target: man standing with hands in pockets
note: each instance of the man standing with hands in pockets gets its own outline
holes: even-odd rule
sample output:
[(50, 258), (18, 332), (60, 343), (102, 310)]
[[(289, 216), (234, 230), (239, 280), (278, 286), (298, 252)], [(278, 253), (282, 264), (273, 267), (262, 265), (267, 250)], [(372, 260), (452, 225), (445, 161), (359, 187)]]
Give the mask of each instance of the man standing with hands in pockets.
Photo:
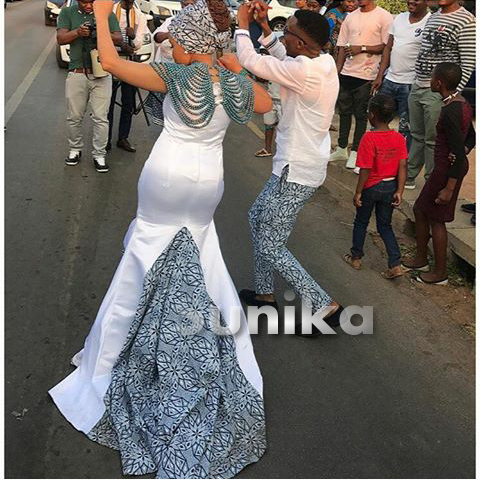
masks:
[[(227, 55), (221, 58), (219, 62), (231, 71), (240, 72), (245, 69), (259, 77), (279, 84), (283, 113), (278, 126), (272, 175), (249, 211), (249, 219), (254, 247), (255, 277), (255, 290), (242, 290), (239, 295), (247, 305), (279, 307), (274, 297), (273, 275), (277, 270), (304, 301), (311, 306), (312, 312), (319, 313), (330, 326), (337, 326), (343, 308), (331, 298), (305, 270), (299, 262), (285, 246), (299, 213), (308, 200), (325, 180), (330, 151), (330, 140), (329, 131), (339, 87), (335, 63), (331, 55), (323, 54), (322, 50), (329, 39), (329, 26), (327, 20), (318, 13), (307, 10), (298, 10), (288, 19), (284, 34), (284, 45), (272, 32), (268, 23), (268, 5), (262, 1), (256, 1), (252, 4), (240, 6), (237, 17), (239, 27), (236, 32), (236, 45), (238, 57)], [(267, 57), (256, 53), (249, 35), (249, 24), (254, 18), (264, 32), (258, 42), (271, 53)], [(313, 325), (313, 336), (321, 332)], [(296, 328), (296, 333), (302, 334), (300, 323)]]

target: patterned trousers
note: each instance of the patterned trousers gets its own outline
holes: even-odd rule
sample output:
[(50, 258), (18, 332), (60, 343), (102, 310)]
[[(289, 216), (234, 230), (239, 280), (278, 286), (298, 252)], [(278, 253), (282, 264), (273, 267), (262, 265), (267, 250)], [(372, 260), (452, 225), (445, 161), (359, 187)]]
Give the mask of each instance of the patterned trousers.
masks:
[(249, 211), (249, 219), (254, 249), (254, 264), (255, 290), (257, 294), (272, 294), (274, 290), (273, 274), (276, 270), (304, 301), (310, 301), (314, 312), (319, 310), (332, 303), (332, 299), (328, 295), (305, 270), (299, 262), (286, 247), (287, 242), (299, 212), (317, 189), (287, 181), (288, 167), (282, 172), (281, 178), (273, 174), (268, 181)]

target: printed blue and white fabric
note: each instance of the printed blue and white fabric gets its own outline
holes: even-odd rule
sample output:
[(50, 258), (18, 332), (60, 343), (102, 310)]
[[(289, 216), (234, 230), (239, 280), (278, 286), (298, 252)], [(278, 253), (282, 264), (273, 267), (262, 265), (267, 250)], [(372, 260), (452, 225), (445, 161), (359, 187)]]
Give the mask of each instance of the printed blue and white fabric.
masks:
[(256, 294), (270, 294), (274, 292), (274, 272), (277, 271), (294, 290), (297, 295), (307, 302), (310, 302), (314, 313), (332, 303), (332, 299), (305, 270), (300, 263), (286, 247), (287, 242), (300, 211), (315, 192), (315, 188), (287, 181), (288, 171), (288, 165), (283, 170), (281, 178), (273, 173), (249, 211), (249, 220), (254, 250), (254, 268), (255, 288)]
[[(124, 472), (130, 474), (154, 473), (161, 478), (225, 478), (234, 476), (243, 467), (259, 459), (265, 449), (265, 423), (262, 397), (263, 381), (255, 356), (245, 313), (222, 255), (213, 217), (224, 191), (222, 142), (231, 119), (222, 103), (218, 104), (209, 123), (201, 129), (190, 128), (182, 120), (174, 107), (171, 96), (167, 95), (163, 104), (164, 126), (143, 168), (138, 184), (138, 211), (124, 238), (124, 252), (81, 350), (70, 362), (77, 367), (48, 391), (59, 410), (74, 427), (98, 442), (120, 450)], [(212, 318), (236, 333), (230, 336), (217, 335)], [(188, 327), (193, 317), (202, 327), (183, 335), (182, 327)]]
[(146, 275), (142, 297), (125, 345), (112, 371), (112, 381), (105, 397), (106, 410), (100, 421), (88, 434), (89, 438), (109, 447), (120, 450), (124, 473), (128, 475), (142, 475), (155, 472), (157, 478), (231, 478), (246, 465), (259, 460), (266, 448), (263, 402), (260, 396), (247, 380), (237, 362), (232, 335), (218, 335), (215, 331), (219, 326), (226, 327), (219, 311), (207, 293), (200, 262), (198, 249), (187, 228), (182, 228)]

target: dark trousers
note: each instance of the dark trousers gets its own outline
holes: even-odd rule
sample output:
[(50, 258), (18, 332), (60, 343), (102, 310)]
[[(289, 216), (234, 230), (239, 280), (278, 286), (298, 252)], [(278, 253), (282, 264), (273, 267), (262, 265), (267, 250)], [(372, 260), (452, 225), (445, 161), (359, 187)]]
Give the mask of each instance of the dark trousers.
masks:
[(370, 96), (371, 82), (367, 82), (360, 87), (355, 89), (351, 89), (341, 85), (337, 102), (337, 105), (340, 118), (338, 145), (342, 148), (347, 148), (352, 120), (352, 114), (355, 118), (356, 124), (355, 129), (352, 150), (357, 151), (361, 139), (366, 131), (368, 118), (367, 109), (368, 111), (368, 103)]
[(122, 104), (119, 127), (118, 139), (127, 139), (129, 135), (131, 127), (133, 112), (135, 108), (135, 87), (129, 84), (115, 80), (114, 79), (112, 94), (108, 116), (109, 126), (109, 131), (108, 142), (111, 143), (113, 127), (116, 96), (118, 88), (118, 84), (120, 83), (121, 95), (121, 104)]
[(352, 257), (361, 258), (364, 254), (363, 248), (370, 218), (374, 208), (376, 217), (377, 229), (385, 245), (388, 256), (388, 267), (392, 268), (400, 264), (400, 250), (394, 233), (391, 224), (392, 216), (394, 207), (392, 206), (393, 196), (397, 188), (397, 180), (383, 181), (369, 188), (363, 190), (361, 198), (362, 206), (357, 208), (353, 231), (353, 244), (351, 250)]

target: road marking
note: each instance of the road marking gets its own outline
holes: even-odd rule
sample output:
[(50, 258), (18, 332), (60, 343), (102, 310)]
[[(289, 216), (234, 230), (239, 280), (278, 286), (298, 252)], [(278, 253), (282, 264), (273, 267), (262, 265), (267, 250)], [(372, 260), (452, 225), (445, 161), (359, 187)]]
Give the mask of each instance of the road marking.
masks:
[(35, 79), (55, 44), (56, 44), (56, 36), (55, 34), (40, 55), (24, 79), (10, 98), (5, 107), (5, 125), (6, 125), (20, 104), (31, 85)]
[(250, 120), (247, 124), (247, 127), (258, 137), (263, 140), (265, 138), (264, 134), (256, 124), (251, 121)]

